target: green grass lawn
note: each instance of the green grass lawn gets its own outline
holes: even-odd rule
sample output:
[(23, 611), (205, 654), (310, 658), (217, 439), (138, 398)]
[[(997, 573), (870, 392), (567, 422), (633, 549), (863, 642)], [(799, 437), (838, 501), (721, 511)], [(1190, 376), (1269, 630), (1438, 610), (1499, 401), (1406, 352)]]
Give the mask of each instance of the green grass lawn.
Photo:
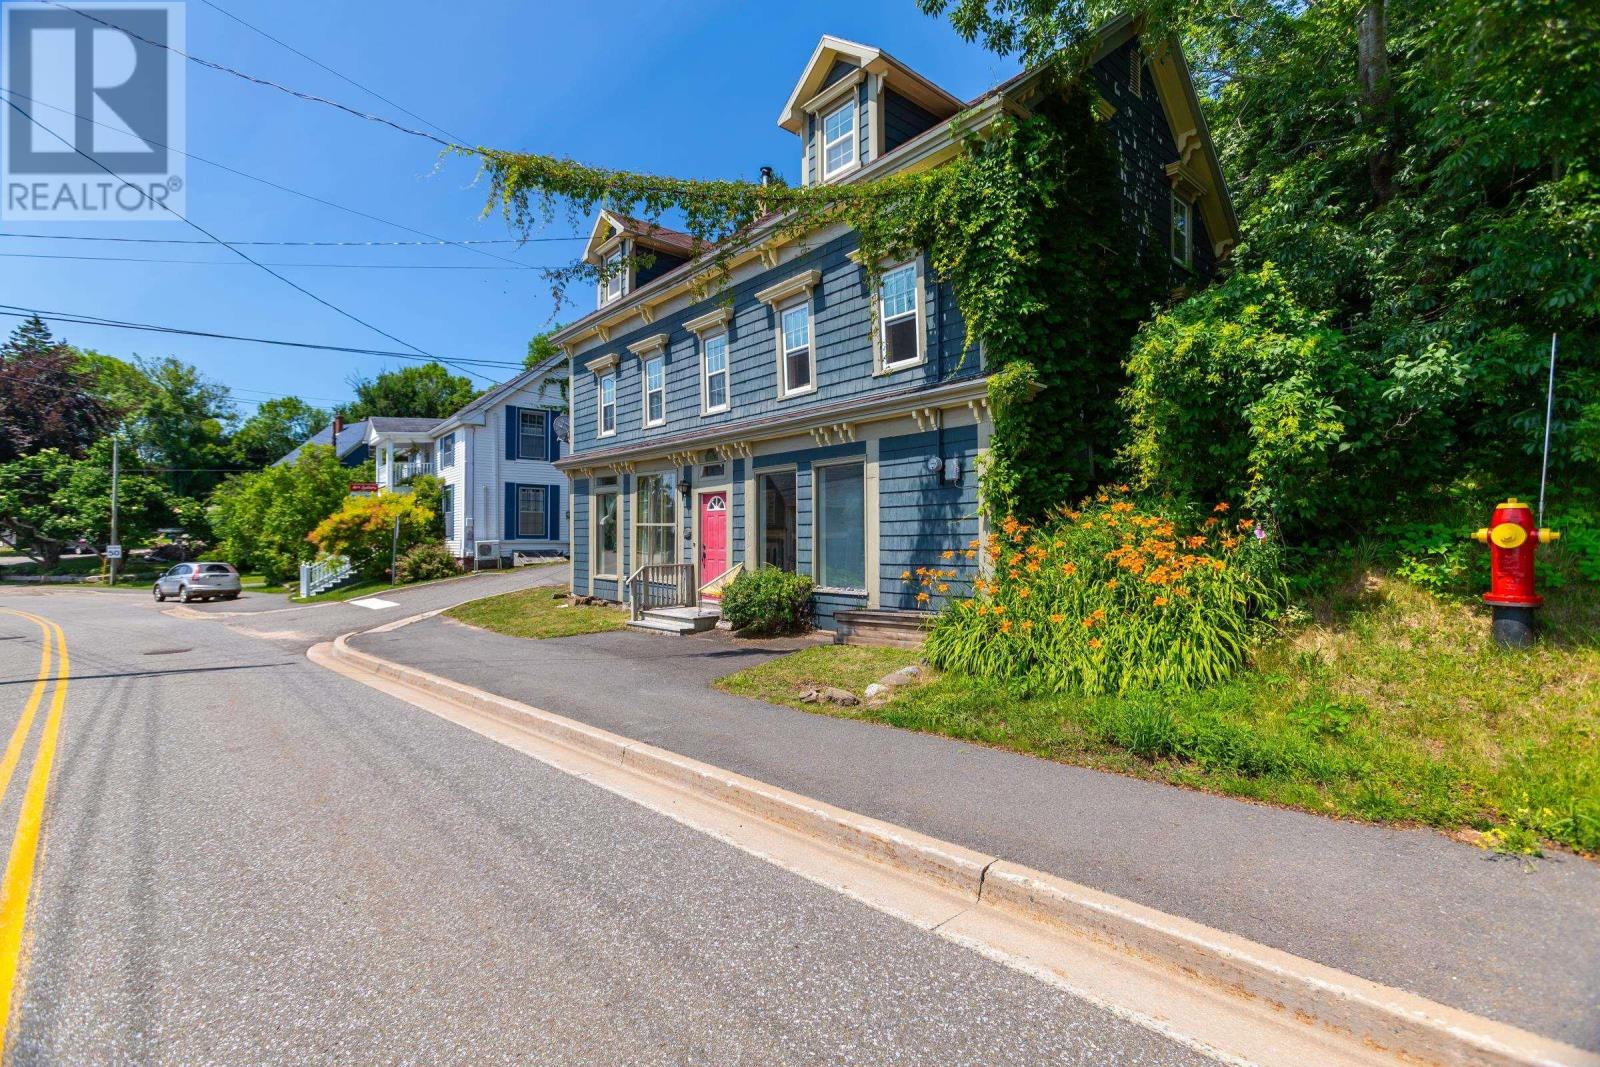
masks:
[(798, 704), (798, 695), (813, 684), (839, 685), (859, 694), (868, 682), (918, 658), (914, 651), (817, 646), (718, 681), (724, 690), (822, 713), (867, 719), (1077, 764), (1373, 823), (1433, 825), (1495, 848), (1531, 853), (1547, 842), (1590, 855), (1600, 854), (1600, 596), (1593, 588), (1552, 590), (1545, 613), (1546, 637), (1534, 650), (1513, 654), (1489, 647), (1487, 611), (1475, 603), (1440, 599), (1394, 578), (1364, 573), (1308, 607), (1306, 617), (1260, 648), (1252, 669), (1229, 683), (1193, 693), (1145, 693), (1092, 699), (1074, 694), (1027, 695), (986, 681), (938, 674), (882, 704), (846, 708)]
[(629, 616), (625, 609), (608, 606), (565, 606), (565, 599), (557, 599), (558, 593), (547, 587), (512, 592), (464, 604), (447, 610), (444, 614), (459, 621), (508, 636), (537, 639), (573, 636), (617, 630), (625, 626)]

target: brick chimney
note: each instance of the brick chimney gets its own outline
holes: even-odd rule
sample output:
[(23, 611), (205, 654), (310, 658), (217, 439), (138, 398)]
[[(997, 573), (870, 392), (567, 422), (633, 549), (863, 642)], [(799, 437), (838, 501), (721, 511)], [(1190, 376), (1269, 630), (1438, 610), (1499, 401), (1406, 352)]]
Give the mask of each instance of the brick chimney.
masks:
[(343, 420), (341, 415), (335, 414), (332, 426), (332, 436), (331, 445), (337, 451), (339, 437), (344, 427)]

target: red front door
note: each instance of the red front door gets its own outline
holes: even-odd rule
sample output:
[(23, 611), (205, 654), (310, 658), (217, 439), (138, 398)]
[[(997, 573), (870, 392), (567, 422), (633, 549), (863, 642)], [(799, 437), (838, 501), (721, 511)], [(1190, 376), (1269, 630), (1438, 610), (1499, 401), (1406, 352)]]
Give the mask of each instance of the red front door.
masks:
[(726, 572), (729, 566), (728, 543), (728, 496), (726, 491), (703, 493), (700, 499), (700, 530), (699, 581), (703, 585), (712, 581)]

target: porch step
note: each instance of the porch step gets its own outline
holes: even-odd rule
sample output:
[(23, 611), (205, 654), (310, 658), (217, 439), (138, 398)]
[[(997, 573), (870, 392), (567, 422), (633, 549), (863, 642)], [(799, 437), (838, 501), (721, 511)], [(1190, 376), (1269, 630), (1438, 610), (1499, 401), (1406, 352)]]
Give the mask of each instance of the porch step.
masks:
[(720, 617), (720, 611), (691, 607), (646, 609), (642, 618), (628, 621), (627, 625), (632, 628), (684, 635), (703, 632), (714, 627)]
[(931, 613), (874, 609), (838, 611), (834, 616), (839, 643), (846, 644), (916, 648), (921, 646), (932, 618)]

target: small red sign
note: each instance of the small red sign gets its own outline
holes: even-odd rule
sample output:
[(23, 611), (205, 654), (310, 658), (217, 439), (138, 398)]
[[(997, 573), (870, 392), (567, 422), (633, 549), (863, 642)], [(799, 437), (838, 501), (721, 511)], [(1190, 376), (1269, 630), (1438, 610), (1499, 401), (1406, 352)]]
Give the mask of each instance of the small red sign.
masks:
[(369, 483), (349, 483), (349, 490), (352, 495), (376, 495), (379, 491), (379, 485), (374, 482)]

